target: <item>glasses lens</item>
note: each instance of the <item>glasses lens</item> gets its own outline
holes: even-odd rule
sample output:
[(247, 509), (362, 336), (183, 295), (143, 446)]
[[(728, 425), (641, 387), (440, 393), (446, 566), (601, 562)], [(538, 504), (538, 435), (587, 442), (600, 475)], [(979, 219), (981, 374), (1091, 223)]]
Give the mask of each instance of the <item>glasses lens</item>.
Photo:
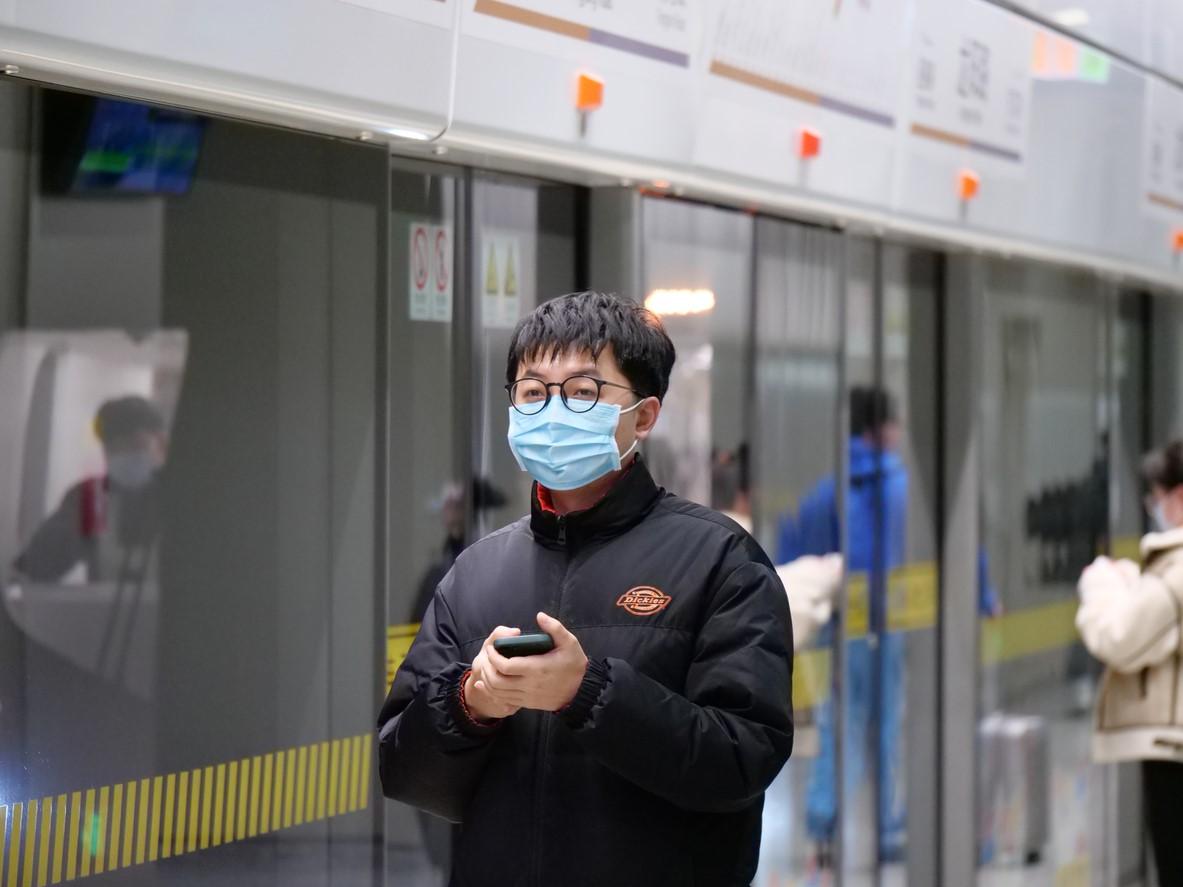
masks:
[(524, 414), (529, 415), (538, 413), (545, 407), (547, 398), (547, 388), (542, 382), (532, 379), (523, 379), (514, 383), (510, 390), (511, 403), (515, 409)]
[(585, 376), (576, 376), (569, 379), (564, 383), (563, 390), (564, 401), (569, 409), (575, 412), (585, 412), (590, 410), (596, 405), (599, 395), (599, 385), (596, 379)]

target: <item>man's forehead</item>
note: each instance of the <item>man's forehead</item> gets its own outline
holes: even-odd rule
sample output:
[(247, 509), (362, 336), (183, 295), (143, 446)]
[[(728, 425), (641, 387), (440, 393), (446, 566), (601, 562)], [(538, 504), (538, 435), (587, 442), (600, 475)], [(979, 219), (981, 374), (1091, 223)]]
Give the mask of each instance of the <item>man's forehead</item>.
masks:
[(610, 344), (601, 351), (598, 361), (588, 349), (568, 349), (556, 353), (551, 349), (544, 349), (528, 357), (521, 362), (520, 366), (523, 371), (544, 370), (566, 370), (573, 373), (613, 367), (614, 361)]

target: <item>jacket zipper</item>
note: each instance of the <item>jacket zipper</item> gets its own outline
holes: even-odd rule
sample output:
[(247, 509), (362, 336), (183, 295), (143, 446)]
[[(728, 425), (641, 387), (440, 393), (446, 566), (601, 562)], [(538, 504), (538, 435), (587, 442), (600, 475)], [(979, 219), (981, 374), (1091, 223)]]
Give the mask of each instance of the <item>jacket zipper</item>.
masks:
[[(533, 882), (538, 887), (542, 887), (543, 881), (542, 867), (543, 863), (542, 840), (544, 821), (543, 814), (544, 788), (549, 740), (552, 724), (552, 717), (543, 712), (538, 731), (537, 759), (535, 776), (534, 819), (533, 833), (535, 837), (533, 843), (534, 861)], [(552, 616), (560, 618), (562, 594), (572, 567), (572, 558), (566, 547), (566, 519), (564, 515), (558, 517), (558, 542), (564, 546), (565, 567), (563, 576), (560, 582)]]

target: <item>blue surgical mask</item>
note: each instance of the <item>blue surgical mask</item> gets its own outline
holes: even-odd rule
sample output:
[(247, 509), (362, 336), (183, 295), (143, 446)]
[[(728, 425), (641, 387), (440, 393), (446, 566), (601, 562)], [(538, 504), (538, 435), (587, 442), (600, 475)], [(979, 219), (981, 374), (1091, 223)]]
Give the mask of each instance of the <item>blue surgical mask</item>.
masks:
[(1173, 525), (1168, 520), (1166, 516), (1164, 500), (1159, 500), (1154, 506), (1151, 513), (1152, 521), (1157, 531), (1161, 533), (1167, 532), (1173, 529)]
[(509, 410), (509, 445), (520, 467), (546, 488), (561, 491), (573, 490), (587, 485), (621, 467), (621, 460), (629, 455), (637, 445), (636, 439), (624, 454), (619, 453), (615, 437), (621, 414), (635, 409), (641, 402), (622, 410), (619, 405), (600, 402), (587, 412), (577, 413), (567, 408), (559, 397), (553, 397), (543, 410), (533, 415), (524, 415), (511, 406)]

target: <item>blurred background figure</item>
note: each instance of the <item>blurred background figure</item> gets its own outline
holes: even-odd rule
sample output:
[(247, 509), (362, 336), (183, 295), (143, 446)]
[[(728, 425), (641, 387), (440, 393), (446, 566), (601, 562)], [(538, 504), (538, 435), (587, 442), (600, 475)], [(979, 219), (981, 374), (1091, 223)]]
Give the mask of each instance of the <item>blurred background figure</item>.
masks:
[[(887, 572), (905, 563), (908, 475), (898, 449), (901, 434), (894, 400), (884, 389), (870, 387), (854, 387), (850, 393), (850, 416), (847, 562), (850, 572), (868, 574), (870, 625), (883, 625)], [(846, 704), (845, 782), (850, 789), (862, 783), (867, 764), (868, 742), (874, 710), (873, 695), (878, 687), (879, 826), (878, 845), (880, 861), (896, 861), (902, 858), (905, 817), (897, 791), (899, 762), (898, 745), (903, 701), (904, 647), (900, 635), (885, 632), (876, 651), (865, 636), (849, 640)], [(833, 555), (841, 551), (837, 477), (823, 478), (802, 501), (797, 513), (781, 516), (776, 563), (789, 563), (804, 557)], [(831, 866), (837, 810), (835, 769), (834, 712), (828, 699), (819, 712), (820, 754), (810, 782), (807, 801), (807, 826), (816, 847), (818, 865)], [(811, 608), (814, 623), (823, 616), (829, 622), (830, 608), (823, 598)], [(834, 571), (834, 560), (822, 561), (816, 569)]]
[(1109, 668), (1097, 702), (1093, 755), (1097, 763), (1136, 762), (1142, 763), (1146, 819), (1160, 885), (1183, 884), (1183, 848), (1176, 837), (1183, 789), (1183, 727), (1179, 725), (1177, 692), (1183, 668), (1178, 652), (1183, 636), (1183, 443), (1182, 438), (1147, 456), (1142, 473), (1147, 487), (1146, 507), (1154, 530), (1141, 539), (1142, 567), (1128, 559), (1097, 558), (1081, 575), (1079, 585), (1081, 604), (1075, 621), (1087, 648)]
[(144, 570), (159, 531), (159, 479), (166, 460), (168, 443), (165, 422), (157, 408), (142, 396), (127, 396), (105, 402), (94, 417), (94, 429), (102, 445), (105, 462), (105, 474), (82, 479), (68, 490), (57, 509), (38, 527), (13, 565), (16, 575), (35, 582), (59, 582), (81, 564), (89, 583), (126, 579), (130, 570)]

